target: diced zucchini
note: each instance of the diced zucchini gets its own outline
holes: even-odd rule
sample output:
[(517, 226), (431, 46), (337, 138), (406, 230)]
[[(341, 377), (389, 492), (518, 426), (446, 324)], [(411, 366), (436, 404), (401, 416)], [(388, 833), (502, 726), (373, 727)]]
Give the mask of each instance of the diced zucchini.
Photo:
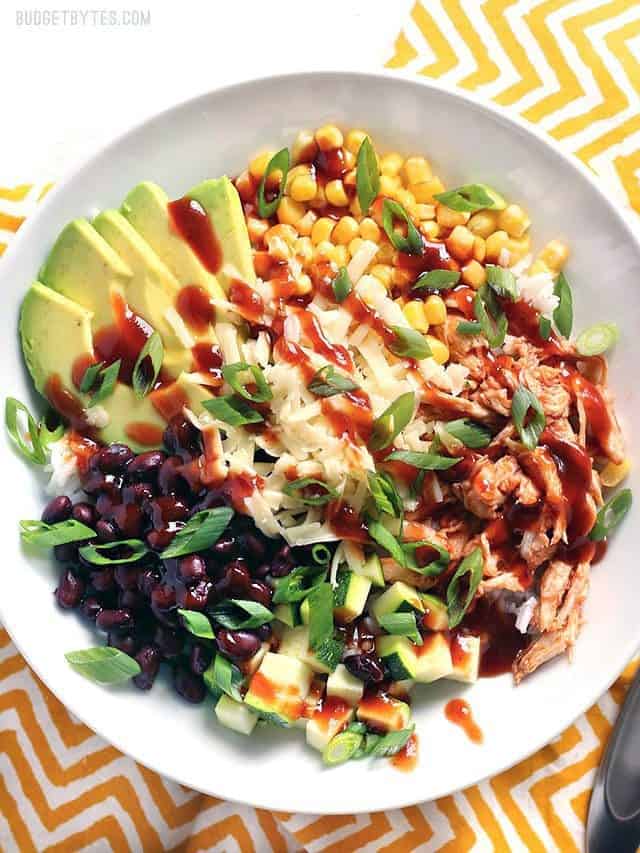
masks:
[(219, 699), (215, 707), (215, 713), (218, 720), (221, 724), (235, 731), (245, 735), (250, 735), (255, 727), (259, 717), (253, 710), (244, 703), (239, 702), (224, 693)]
[(396, 698), (382, 694), (365, 696), (356, 709), (357, 719), (376, 729), (387, 731), (395, 731), (407, 728), (411, 715), (411, 710), (408, 704)]
[(388, 689), (388, 693), (392, 696), (402, 699), (406, 698), (411, 692), (416, 683), (414, 679), (405, 679), (403, 680), (391, 682)]
[(443, 631), (449, 628), (448, 612), (446, 603), (441, 599), (434, 595), (425, 593), (421, 597), (424, 609), (424, 615), (422, 618), (422, 625), (427, 628), (433, 631)]
[(304, 705), (304, 701), (309, 691), (313, 674), (309, 666), (302, 661), (288, 655), (267, 652), (259, 668), (251, 679), (244, 701), (262, 716), (281, 724), (289, 725), (301, 715)]
[(333, 697), (342, 700), (351, 705), (357, 705), (363, 696), (364, 688), (364, 683), (350, 673), (344, 664), (338, 664), (335, 670), (329, 677), (327, 681), (326, 692), (328, 697)]
[(452, 656), (453, 668), (448, 678), (458, 681), (473, 683), (478, 680), (480, 659), (480, 638), (475, 636), (467, 635), (457, 635), (454, 641), (451, 642), (457, 644), (452, 647)]
[(306, 730), (306, 739), (308, 744), (319, 751), (323, 751), (331, 739), (348, 725), (354, 717), (354, 708), (339, 699), (327, 699), (320, 710), (314, 713), (307, 723)]
[(383, 616), (394, 612), (416, 610), (422, 613), (423, 607), (421, 599), (416, 589), (401, 581), (397, 581), (382, 594), (375, 602), (372, 606), (373, 615), (379, 620)]
[(279, 649), (279, 653), (290, 656), (302, 661), (315, 672), (320, 673), (330, 673), (335, 667), (338, 661), (328, 660), (324, 660), (322, 655), (318, 656), (309, 646), (309, 628), (305, 624), (294, 628), (288, 628), (283, 632)]
[(249, 659), (241, 664), (240, 665), (240, 669), (245, 677), (250, 677), (256, 672), (270, 647), (269, 643), (263, 642), (257, 652)]
[(369, 578), (375, 587), (385, 587), (385, 582), (380, 559), (376, 553), (366, 556), (361, 546), (351, 542), (344, 542), (344, 551), (349, 570), (358, 575)]
[(301, 620), (299, 610), (297, 603), (284, 603), (276, 606), (273, 611), (275, 618), (289, 627), (295, 627), (301, 624)]
[(371, 587), (371, 579), (348, 571), (339, 571), (337, 577), (337, 585), (334, 591), (334, 613), (336, 620), (342, 623), (347, 623), (352, 621), (360, 615), (364, 610)]
[(397, 681), (415, 678), (417, 670), (416, 647), (408, 638), (401, 636), (383, 635), (376, 638), (376, 650), (378, 655), (382, 660), (392, 680)]
[(453, 666), (448, 639), (440, 632), (424, 636), (422, 646), (415, 647), (417, 663), (416, 681), (428, 683), (450, 675), (453, 670)]

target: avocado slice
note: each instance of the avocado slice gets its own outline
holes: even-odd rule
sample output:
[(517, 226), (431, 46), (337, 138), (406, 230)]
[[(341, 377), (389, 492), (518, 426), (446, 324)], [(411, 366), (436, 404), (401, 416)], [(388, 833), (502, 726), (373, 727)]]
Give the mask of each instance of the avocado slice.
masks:
[(386, 667), (393, 681), (399, 681), (407, 679), (415, 679), (417, 671), (416, 648), (406, 637), (389, 635), (381, 635), (376, 640), (376, 650)]

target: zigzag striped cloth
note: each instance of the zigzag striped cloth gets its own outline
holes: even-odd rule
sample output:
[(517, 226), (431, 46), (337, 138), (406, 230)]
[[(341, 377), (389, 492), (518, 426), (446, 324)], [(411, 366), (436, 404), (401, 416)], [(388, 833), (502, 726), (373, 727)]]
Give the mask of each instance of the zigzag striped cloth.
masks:
[[(280, 851), (399, 853), (416, 850), (443, 853), (518, 851), (577, 853), (582, 849), (586, 814), (594, 772), (635, 668), (630, 666), (606, 695), (555, 741), (524, 762), (484, 783), (436, 802), (390, 812), (367, 815), (326, 817), (269, 813), (203, 796), (162, 778), (130, 760), (75, 720), (27, 667), (6, 633), (0, 629), (0, 851), (157, 851)], [(640, 110), (640, 4), (634, 0), (427, 0), (415, 4), (397, 39), (387, 67), (407, 70), (475, 91), (542, 127), (567, 150), (593, 168), (620, 199), (640, 212)], [(48, 188), (24, 185), (0, 190), (0, 253)]]

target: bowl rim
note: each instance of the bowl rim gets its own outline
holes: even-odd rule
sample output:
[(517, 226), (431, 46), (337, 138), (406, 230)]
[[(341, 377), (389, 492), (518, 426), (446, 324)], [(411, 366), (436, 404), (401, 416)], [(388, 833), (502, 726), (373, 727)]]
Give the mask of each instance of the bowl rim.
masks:
[[(449, 84), (422, 78), (411, 72), (385, 69), (373, 71), (326, 69), (295, 71), (249, 78), (212, 88), (188, 98), (179, 100), (131, 125), (65, 170), (61, 177), (29, 216), (9, 245), (1, 261), (0, 271), (3, 277), (33, 229), (49, 208), (72, 181), (80, 179), (85, 171), (90, 170), (97, 159), (107, 156), (129, 137), (162, 122), (173, 112), (195, 109), (199, 103), (205, 104), (214, 95), (241, 93), (255, 85), (321, 78), (333, 79), (337, 84), (342, 80), (391, 81), (420, 90), (426, 89), (457, 100), (476, 111), (488, 113), (504, 124), (534, 139), (546, 152), (553, 155), (589, 184), (625, 231), (640, 253), (640, 232), (607, 194), (601, 180), (581, 161), (573, 155), (564, 151), (558, 143), (537, 126), (528, 123), (518, 115), (512, 115), (508, 110), (473, 93), (460, 90)], [(606, 692), (636, 653), (640, 644), (640, 624), (635, 638), (629, 641), (617, 658), (611, 675), (601, 679), (588, 690), (589, 700), (576, 715), (574, 708), (564, 713), (560, 705), (553, 732), (525, 744), (506, 761), (501, 762), (486, 775), (480, 774), (464, 782), (464, 788), (453, 786), (425, 800), (411, 796), (393, 796), (393, 785), (389, 789), (389, 803), (371, 810), (364, 809), (355, 813), (372, 813), (401, 808), (445, 797), (494, 777), (526, 759), (548, 744), (574, 722)], [(60, 694), (55, 684), (51, 683), (45, 666), (36, 665), (14, 639), (12, 611), (0, 598), (0, 621), (20, 654), (45, 685), (70, 712), (93, 732), (127, 756), (162, 776), (194, 790), (234, 803), (276, 811), (291, 811), (285, 800), (279, 799), (275, 790), (267, 791), (264, 797), (250, 798), (232, 797), (219, 790), (194, 788), (188, 778), (178, 771), (169, 771), (136, 755), (135, 745), (123, 742), (124, 738), (107, 737), (89, 722), (84, 712), (77, 709), (75, 701), (67, 702)], [(354, 814), (354, 809), (345, 804), (344, 808), (327, 810), (319, 802), (313, 813), (320, 815)], [(633, 210), (627, 203), (625, 210), (630, 214)]]

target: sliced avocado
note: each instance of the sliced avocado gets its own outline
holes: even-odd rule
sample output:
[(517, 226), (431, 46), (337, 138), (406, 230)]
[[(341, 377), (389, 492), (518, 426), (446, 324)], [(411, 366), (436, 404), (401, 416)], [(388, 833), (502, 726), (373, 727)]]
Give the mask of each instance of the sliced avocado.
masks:
[(337, 584), (334, 590), (334, 614), (337, 620), (344, 624), (352, 621), (360, 615), (364, 610), (371, 587), (371, 580), (367, 577), (362, 576), (350, 571), (339, 571), (337, 575)]
[(306, 741), (313, 748), (322, 751), (334, 736), (347, 727), (354, 717), (354, 708), (339, 701), (331, 703), (325, 702), (323, 708), (315, 712), (306, 724)]
[(357, 705), (363, 696), (364, 688), (364, 683), (349, 672), (344, 664), (338, 664), (334, 672), (330, 674), (327, 683), (326, 690), (327, 696), (341, 699), (350, 705)]
[(226, 727), (245, 735), (250, 735), (255, 727), (259, 719), (258, 714), (251, 710), (251, 708), (244, 703), (239, 702), (224, 693), (219, 699), (215, 706), (215, 713), (219, 722)]
[(68, 224), (60, 234), (40, 271), (39, 278), (41, 282), (92, 312), (92, 326), (93, 330), (109, 325), (113, 322), (112, 298), (115, 291), (124, 297), (126, 287), (132, 276), (131, 271), (121, 258), (85, 219), (77, 219)]
[(45, 386), (49, 377), (56, 374), (60, 377), (63, 387), (73, 392), (86, 406), (86, 398), (78, 392), (73, 383), (72, 370), (75, 359), (83, 355), (93, 356), (93, 346), (91, 328), (92, 312), (39, 282), (34, 282), (22, 302), (19, 327), (25, 361), (38, 391), (44, 394)]
[(450, 677), (453, 667), (449, 643), (445, 635), (440, 632), (424, 636), (422, 646), (417, 646), (415, 650), (417, 661), (417, 670), (415, 678), (419, 682), (428, 683), (444, 677)]
[(449, 628), (448, 612), (446, 603), (440, 598), (431, 594), (422, 594), (421, 598), (424, 609), (424, 614), (422, 618), (422, 626), (433, 631), (443, 631)]
[(284, 603), (276, 606), (273, 611), (275, 618), (287, 626), (292, 628), (301, 624), (300, 609), (296, 603)]
[[(237, 191), (227, 176), (205, 180), (187, 192), (186, 196), (199, 202), (207, 213), (222, 248), (222, 264), (217, 275), (218, 281), (226, 292), (235, 277), (248, 284), (255, 283), (255, 274), (251, 247), (241, 202)], [(228, 265), (232, 270), (226, 271)]]
[(396, 581), (393, 585), (386, 590), (372, 605), (372, 610), (373, 614), (378, 620), (383, 616), (391, 613), (415, 610), (423, 612), (423, 607), (421, 599), (416, 589), (401, 581)]
[(301, 716), (305, 699), (309, 691), (313, 674), (311, 669), (303, 662), (293, 657), (280, 653), (269, 652), (265, 656), (259, 668), (252, 678), (245, 699), (246, 704), (258, 712), (260, 716), (281, 724), (290, 725)]
[[(458, 634), (452, 643), (452, 649), (451, 654), (453, 664), (453, 668), (451, 672), (447, 677), (453, 680), (469, 683), (475, 683), (478, 679), (479, 675), (480, 653), (480, 638), (476, 636)], [(453, 647), (453, 642), (457, 646)]]
[[(99, 438), (106, 444), (123, 441), (138, 453), (162, 446), (162, 435), (167, 423), (154, 406), (150, 396), (139, 399), (131, 387), (118, 382), (111, 395), (100, 403), (109, 416), (109, 423), (99, 431)], [(149, 436), (143, 441), (139, 439), (146, 432)]]
[(301, 625), (299, 626), (285, 629), (282, 635), (279, 650), (279, 654), (287, 655), (302, 661), (315, 672), (329, 674), (335, 667), (329, 665), (323, 660), (310, 648), (309, 639), (309, 629), (307, 625)]
[(411, 710), (408, 704), (396, 698), (382, 694), (371, 694), (364, 697), (358, 706), (356, 711), (357, 719), (374, 728), (386, 731), (398, 731), (408, 727), (411, 716)]
[(392, 680), (397, 681), (416, 678), (417, 669), (416, 648), (406, 637), (387, 635), (381, 635), (376, 640), (376, 650), (378, 655), (382, 660)]

